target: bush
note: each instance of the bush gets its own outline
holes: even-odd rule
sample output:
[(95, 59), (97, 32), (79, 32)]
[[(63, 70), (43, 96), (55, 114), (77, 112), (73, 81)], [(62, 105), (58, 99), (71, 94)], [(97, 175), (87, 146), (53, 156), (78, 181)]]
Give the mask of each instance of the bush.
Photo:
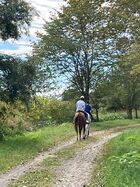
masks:
[(126, 114), (122, 112), (107, 112), (103, 111), (105, 112), (101, 112), (100, 117), (100, 121), (106, 121), (113, 120), (122, 119), (126, 119)]
[(18, 110), (15, 106), (15, 105), (5, 103), (0, 101), (0, 140), (3, 140), (6, 135), (10, 135), (20, 134), (22, 133), (31, 126), (30, 122), (27, 119), (26, 114), (23, 113)]
[(73, 103), (71, 103), (66, 101), (62, 101), (54, 99), (48, 99), (44, 97), (38, 97), (33, 101), (32, 102), (32, 106), (29, 113), (30, 119), (35, 126), (41, 126), (39, 127), (46, 125), (60, 124), (66, 122), (72, 122), (75, 110), (74, 111)]

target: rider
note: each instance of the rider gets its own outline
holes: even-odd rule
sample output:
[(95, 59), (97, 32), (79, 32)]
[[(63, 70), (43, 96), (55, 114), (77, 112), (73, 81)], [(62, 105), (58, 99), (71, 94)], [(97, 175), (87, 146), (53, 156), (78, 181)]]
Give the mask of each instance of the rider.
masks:
[(86, 120), (88, 118), (87, 113), (85, 111), (86, 104), (84, 100), (85, 100), (84, 96), (82, 96), (81, 95), (80, 100), (77, 101), (76, 106), (76, 112), (83, 112), (85, 114)]
[(92, 108), (89, 102), (90, 101), (87, 101), (85, 106), (85, 110), (90, 116), (92, 120), (93, 118), (91, 111)]

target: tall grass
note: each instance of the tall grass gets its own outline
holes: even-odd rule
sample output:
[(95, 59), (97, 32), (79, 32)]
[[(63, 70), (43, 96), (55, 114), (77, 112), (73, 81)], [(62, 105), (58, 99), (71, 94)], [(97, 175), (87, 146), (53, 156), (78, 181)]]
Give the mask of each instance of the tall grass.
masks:
[(111, 187), (139, 187), (140, 185), (140, 176), (139, 178), (140, 170), (140, 138), (139, 133), (140, 135), (140, 129), (135, 129), (137, 130), (133, 130), (124, 133), (118, 137), (112, 140), (106, 147), (106, 151), (104, 156), (100, 158), (98, 162), (98, 166), (96, 170), (96, 172), (94, 172), (90, 186), (94, 186), (94, 187), (98, 186)]

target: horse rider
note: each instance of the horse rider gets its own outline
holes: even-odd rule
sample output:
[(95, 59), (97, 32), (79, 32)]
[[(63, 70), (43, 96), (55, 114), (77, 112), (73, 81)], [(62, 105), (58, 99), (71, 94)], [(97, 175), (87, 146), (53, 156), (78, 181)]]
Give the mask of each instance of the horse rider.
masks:
[(85, 107), (85, 111), (89, 114), (91, 119), (93, 119), (92, 113), (91, 112), (92, 108), (89, 102), (90, 101), (87, 101)]
[(83, 112), (85, 115), (87, 121), (88, 117), (88, 116), (85, 110), (86, 106), (85, 99), (83, 95), (82, 97), (81, 95), (80, 100), (77, 101), (76, 106), (76, 112)]

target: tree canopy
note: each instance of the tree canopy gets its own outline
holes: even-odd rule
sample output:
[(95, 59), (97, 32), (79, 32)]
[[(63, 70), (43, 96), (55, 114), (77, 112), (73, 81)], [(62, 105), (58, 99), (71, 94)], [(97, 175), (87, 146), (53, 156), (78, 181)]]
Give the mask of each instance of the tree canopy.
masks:
[(33, 64), (28, 61), (24, 61), (20, 59), (12, 57), (13, 56), (2, 55), (4, 56), (0, 56), (0, 99), (7, 102), (13, 102), (18, 99), (22, 101), (27, 104), (31, 96), (35, 93), (35, 89), (34, 87), (37, 80), (37, 72), (35, 67), (34, 64)]
[(12, 38), (16, 39), (20, 37), (22, 33), (27, 31), (27, 26), (29, 26), (31, 21), (32, 17), (33, 10), (31, 6), (23, 0), (1, 0), (0, 3), (0, 38), (4, 39), (2, 40), (8, 40), (6, 39)]
[(100, 78), (100, 76), (104, 76), (108, 72), (110, 67), (116, 63), (118, 56), (122, 55), (127, 53), (132, 43), (134, 43), (138, 38), (140, 28), (138, 24), (140, 12), (139, 5), (139, 1), (136, 1), (134, 6), (130, 0), (116, 1), (110, 1), (106, 5), (104, 1), (86, 0), (74, 1), (76, 0), (67, 0), (67, 6), (63, 7), (61, 12), (52, 18), (51, 22), (49, 22), (44, 26), (46, 33), (40, 35), (40, 40), (38, 44), (35, 48), (35, 55), (39, 56), (40, 60), (41, 60), (51, 67), (52, 71), (56, 71), (60, 73), (60, 75), (66, 76), (72, 84), (76, 85), (77, 89), (87, 98), (89, 97), (89, 92), (93, 89)]

